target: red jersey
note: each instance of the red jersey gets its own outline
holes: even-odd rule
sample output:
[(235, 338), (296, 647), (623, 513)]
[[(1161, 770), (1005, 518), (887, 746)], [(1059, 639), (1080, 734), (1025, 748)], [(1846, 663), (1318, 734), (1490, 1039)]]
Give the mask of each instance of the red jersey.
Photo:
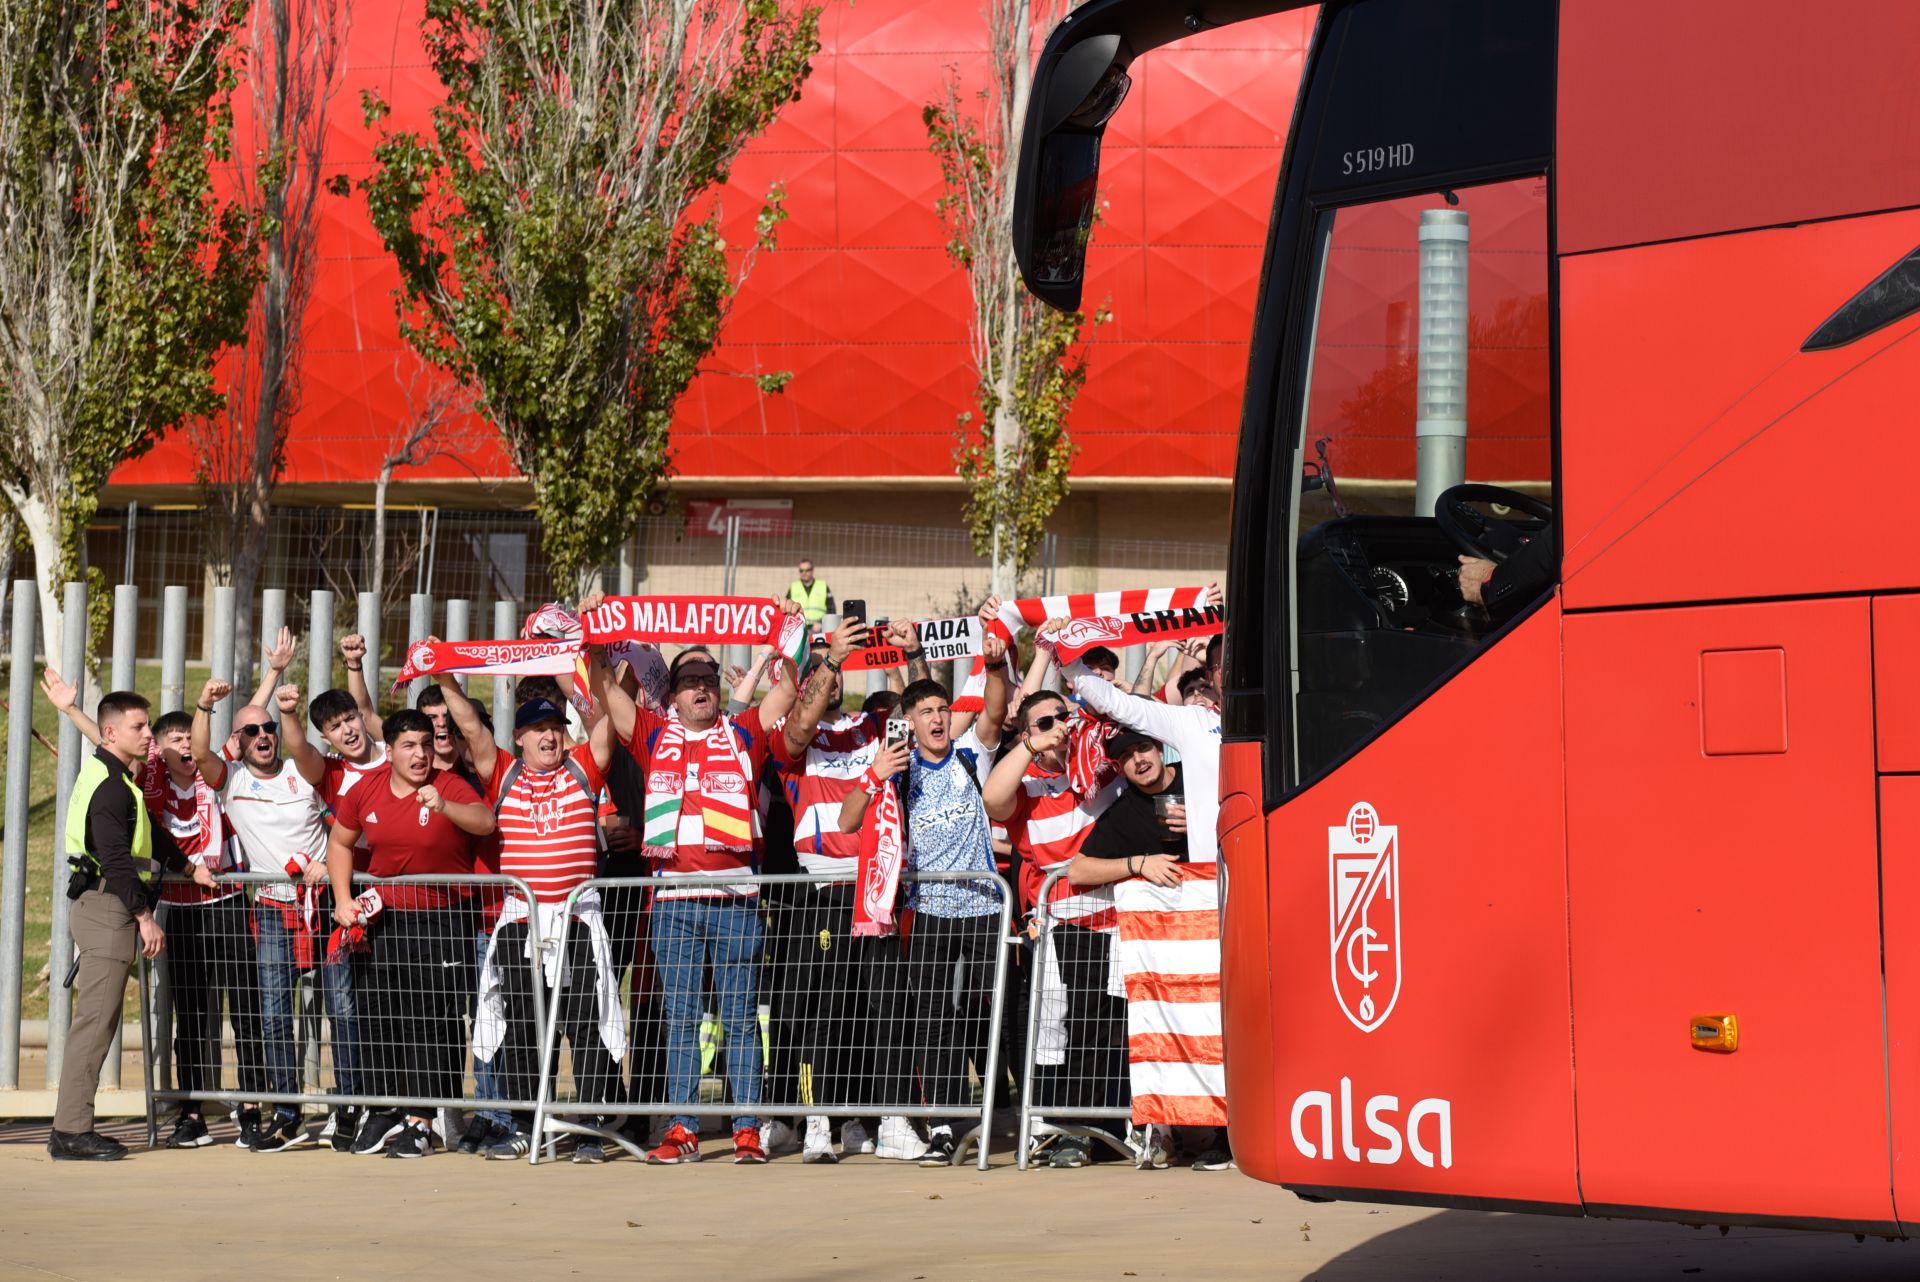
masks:
[[(349, 761), (331, 753), (325, 754), (323, 777), (317, 789), (331, 816), (337, 817), (344, 797), (363, 779), (387, 765), (387, 752), (384, 745), (375, 745), (376, 751), (373, 761), (363, 764)], [(355, 847), (355, 870), (363, 873), (369, 871), (369, 846), (364, 832)]]
[[(1037, 760), (1029, 764), (1007, 826), (1008, 838), (1021, 856), (1021, 901), (1028, 912), (1034, 908), (1048, 872), (1065, 866), (1078, 854), (1097, 817), (1103, 813), (1126, 784), (1109, 770), (1089, 796), (1074, 789), (1066, 772), (1053, 771)], [(1063, 878), (1057, 885), (1048, 910), (1053, 917), (1093, 929), (1107, 929), (1115, 924), (1112, 896), (1103, 888), (1078, 892)]]
[[(727, 875), (752, 874), (761, 847), (761, 835), (754, 829), (749, 843), (711, 840), (699, 849), (672, 845), (667, 856), (659, 860), (659, 875), (664, 879), (686, 879), (678, 885), (668, 885), (655, 892), (656, 899), (758, 894), (752, 883), (710, 885)], [(767, 732), (757, 706), (729, 719), (740, 756), (745, 766), (745, 788), (756, 789), (769, 761), (787, 764), (784, 734)], [(656, 789), (653, 772), (664, 767), (677, 773), (684, 767), (682, 761), (662, 762), (657, 751), (670, 722), (643, 708), (638, 710), (634, 734), (624, 745), (647, 776), (647, 801), (650, 806)]]
[[(156, 741), (151, 746), (142, 778), (144, 800), (153, 821), (165, 827), (183, 854), (219, 873), (234, 865), (228, 846), (232, 839), (217, 792), (206, 784), (196, 768), (191, 785), (183, 789), (173, 783)], [(191, 883), (168, 881), (162, 883), (161, 898), (164, 903), (183, 905), (210, 903), (240, 893), (237, 887), (209, 890)]]
[[(335, 812), (335, 823), (360, 832), (369, 850), (368, 874), (379, 878), (425, 874), (471, 875), (474, 871), (473, 839), (442, 813), (434, 813), (419, 804), (416, 793), (395, 796), (390, 764), (360, 772), (358, 783), (343, 796)], [(387, 908), (403, 911), (442, 906), (464, 895), (452, 887), (383, 887), (380, 893)], [(431, 769), (425, 782), (438, 790), (445, 801), (456, 804), (481, 804), (481, 798), (454, 772)]]
[(876, 758), (884, 729), (880, 717), (856, 713), (819, 728), (802, 757), (784, 765), (782, 772), (794, 819), (794, 847), (800, 863), (808, 872), (852, 879), (856, 873), (861, 834), (839, 832), (838, 823), (842, 802)]
[(594, 762), (591, 745), (580, 745), (568, 753), (586, 777), (589, 790), (583, 791), (573, 774), (563, 766), (543, 773), (522, 767), (504, 799), (500, 792), (518, 759), (505, 752), (497, 753), (487, 798), (498, 816), (499, 873), (523, 879), (539, 902), (562, 902), (573, 889), (596, 875), (599, 857), (597, 797), (605, 787), (604, 775)]

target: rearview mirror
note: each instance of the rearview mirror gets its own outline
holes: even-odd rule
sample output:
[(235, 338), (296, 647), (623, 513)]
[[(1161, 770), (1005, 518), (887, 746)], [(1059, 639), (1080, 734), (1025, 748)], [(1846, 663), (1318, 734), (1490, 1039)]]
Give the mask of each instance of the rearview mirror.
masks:
[(1015, 254), (1028, 288), (1049, 304), (1063, 310), (1075, 310), (1080, 303), (1086, 249), (1095, 213), (1101, 139), (1106, 125), (1125, 98), (1132, 82), (1125, 68), (1130, 59), (1119, 34), (1091, 37), (1068, 48), (1040, 78), (1040, 88), (1030, 104), (1023, 141), (1014, 213)]

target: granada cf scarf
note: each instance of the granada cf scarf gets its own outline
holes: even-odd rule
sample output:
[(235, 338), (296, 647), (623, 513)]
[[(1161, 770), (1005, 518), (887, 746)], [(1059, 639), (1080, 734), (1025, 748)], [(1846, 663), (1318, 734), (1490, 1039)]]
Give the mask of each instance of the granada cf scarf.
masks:
[(670, 859), (677, 849), (692, 857), (712, 846), (735, 850), (751, 850), (758, 835), (759, 816), (753, 804), (754, 772), (729, 719), (723, 715), (705, 733), (690, 733), (678, 719), (667, 722), (648, 757), (642, 840), (649, 858)]
[(856, 876), (856, 894), (852, 932), (855, 937), (891, 935), (898, 929), (895, 911), (899, 879), (904, 859), (905, 835), (899, 791), (890, 781), (883, 784), (867, 810), (862, 825)]
[(573, 611), (557, 603), (547, 603), (535, 610), (523, 624), (522, 637), (526, 640), (548, 639), (573, 643), (575, 647), (573, 667), (555, 675), (573, 677), (570, 683), (562, 683), (571, 701), (584, 717), (593, 712), (587, 661), (579, 646), (582, 636), (581, 620)]
[(696, 643), (759, 645), (770, 644), (780, 648), (783, 611), (773, 599), (714, 596), (650, 596), (642, 597), (612, 597), (583, 617), (584, 640), (594, 645), (626, 640), (686, 645)]
[(574, 673), (581, 649), (578, 641), (535, 640), (417, 643), (409, 650), (406, 663), (393, 682), (396, 687), (418, 678), (444, 672), (500, 676), (565, 675)]
[[(1022, 627), (1038, 627), (1049, 618), (1067, 617), (1070, 623), (1055, 640), (1059, 663), (1068, 664), (1095, 646), (1124, 647), (1160, 640), (1215, 634), (1222, 630), (1225, 615), (1219, 607), (1201, 607), (1204, 587), (1142, 589), (1070, 594), (1006, 601), (992, 627), (1010, 644)], [(984, 663), (977, 657), (965, 688), (953, 704), (954, 711), (977, 711), (983, 706)]]
[(1227, 1122), (1220, 1014), (1220, 944), (1217, 863), (1178, 865), (1183, 880), (1173, 888), (1162, 888), (1137, 877), (1114, 885), (1118, 923), (1117, 958), (1127, 1000), (1129, 1069), (1132, 1092), (1132, 1117), (1136, 1124), (1219, 1126)]

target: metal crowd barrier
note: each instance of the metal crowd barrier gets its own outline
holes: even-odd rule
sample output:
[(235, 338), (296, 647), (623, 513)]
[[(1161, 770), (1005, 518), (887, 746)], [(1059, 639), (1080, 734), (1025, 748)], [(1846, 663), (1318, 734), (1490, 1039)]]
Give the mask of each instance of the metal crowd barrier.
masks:
[(1025, 1171), (1033, 1158), (1036, 1140), (1064, 1136), (1104, 1144), (1129, 1161), (1136, 1155), (1124, 1140), (1105, 1128), (1078, 1124), (1095, 1120), (1131, 1121), (1125, 998), (1108, 995), (1110, 970), (1115, 964), (1113, 931), (1097, 932), (1050, 915), (1056, 884), (1067, 875), (1063, 867), (1046, 875), (1035, 913), (1039, 933), (1032, 941), (1033, 961), (1023, 1063), (1017, 1166)]
[[(218, 1100), (239, 1105), (502, 1110), (531, 1114), (539, 1102), (536, 1030), (546, 1025), (538, 920), (528, 923), (533, 945), (520, 956), (498, 949), (487, 967), (492, 918), (509, 895), (533, 902), (525, 882), (506, 876), (442, 875), (354, 879), (356, 893), (378, 889), (386, 906), (368, 930), (369, 948), (327, 961), (334, 925), (324, 887), (300, 888), (291, 907), (259, 897), (258, 887), (293, 885), (285, 875), (238, 873), (219, 877), (220, 889), (238, 893), (213, 903), (161, 905), (175, 1029), (172, 1084), (153, 1081), (165, 1038), (150, 1023), (146, 967), (141, 972), (142, 1055), (149, 1088), (149, 1141), (156, 1139), (161, 1104)], [(522, 994), (530, 1004), (530, 1028), (515, 1044), (512, 1018), (488, 1020), (489, 1001), (479, 986), (491, 977), (494, 998)], [(506, 1062), (471, 1059), (475, 1031), (503, 1033)], [(223, 1003), (233, 1035), (232, 1064), (223, 1063)], [(328, 1024), (323, 1053), (318, 1019), (302, 1019), (302, 995)], [(511, 1000), (490, 1007), (511, 1016)]]
[[(753, 875), (725, 881), (761, 892), (754, 898), (660, 898), (658, 892), (689, 888), (686, 879), (594, 879), (573, 892), (552, 933), (557, 982), (546, 1006), (540, 1087), (528, 1160), (536, 1163), (558, 1134), (589, 1136), (644, 1157), (645, 1147), (612, 1123), (626, 1117), (882, 1118), (965, 1119), (973, 1127), (956, 1136), (955, 1165), (976, 1148), (978, 1170), (987, 1170), (995, 1091), (1003, 1075), (1001, 1048), (1014, 894), (1001, 877), (980, 873), (906, 874), (908, 886), (960, 883), (992, 886), (999, 905), (984, 921), (916, 916), (907, 936), (853, 938), (853, 886), (822, 875)], [(615, 1056), (607, 1002), (627, 993), (623, 1054)], [(630, 955), (613, 958), (611, 974), (598, 971), (603, 938), (615, 950), (624, 939)], [(555, 1051), (562, 1034), (572, 1043), (566, 1092)]]

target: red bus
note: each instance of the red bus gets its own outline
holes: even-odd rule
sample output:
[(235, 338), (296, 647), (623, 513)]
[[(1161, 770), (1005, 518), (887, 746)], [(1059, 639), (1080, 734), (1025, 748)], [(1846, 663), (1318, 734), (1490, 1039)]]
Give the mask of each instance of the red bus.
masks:
[[(1333, 0), (1321, 8), (1285, 145), (1248, 365), (1232, 520), (1220, 831), (1226, 872), (1224, 1011), (1232, 1142), (1242, 1169), (1306, 1196), (1714, 1223), (1787, 1224), (1902, 1236), (1920, 1215), (1920, 860), (1920, 541), (1897, 497), (1920, 464), (1920, 6), (1869, 0)], [(1104, 126), (1127, 89), (1130, 62), (1193, 31), (1295, 6), (1273, 0), (1090, 0), (1055, 30), (1037, 64), (1019, 174), (1015, 236), (1028, 288), (1056, 306), (1078, 305)]]

